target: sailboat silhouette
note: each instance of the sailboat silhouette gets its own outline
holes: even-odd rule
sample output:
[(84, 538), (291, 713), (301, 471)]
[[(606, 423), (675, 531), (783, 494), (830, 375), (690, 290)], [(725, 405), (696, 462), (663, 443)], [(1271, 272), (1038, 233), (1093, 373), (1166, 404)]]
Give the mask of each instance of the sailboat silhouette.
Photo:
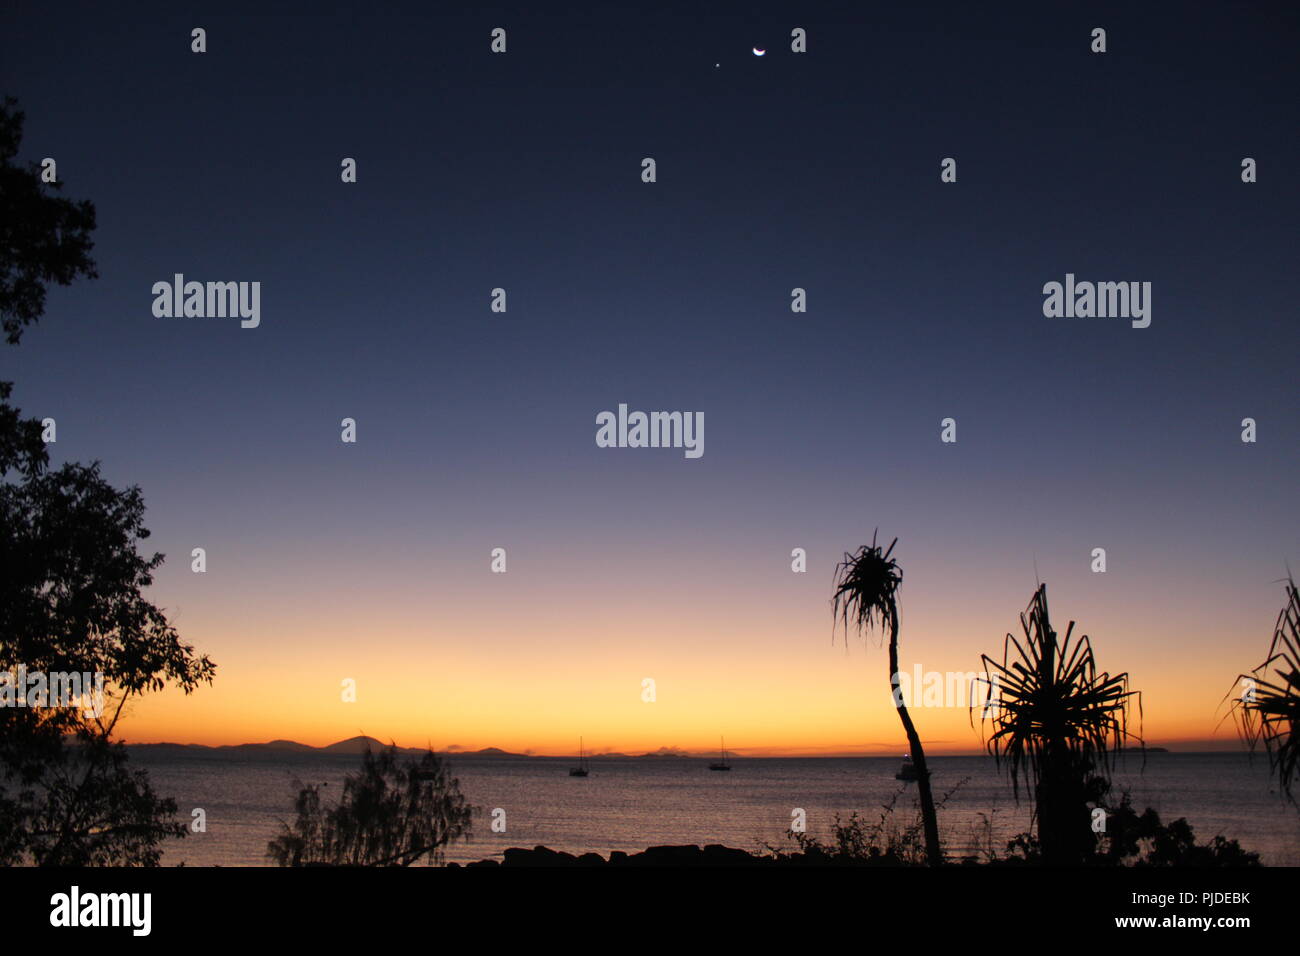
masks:
[(720, 736), (720, 757), (719, 761), (710, 763), (709, 768), (712, 771), (729, 771), (731, 766), (727, 759), (727, 754), (725, 748), (725, 740)]
[(569, 776), (574, 777), (587, 777), (589, 773), (587, 761), (584, 754), (583, 745), (583, 740), (580, 736), (579, 762), (579, 766), (575, 768), (571, 767), (569, 770)]

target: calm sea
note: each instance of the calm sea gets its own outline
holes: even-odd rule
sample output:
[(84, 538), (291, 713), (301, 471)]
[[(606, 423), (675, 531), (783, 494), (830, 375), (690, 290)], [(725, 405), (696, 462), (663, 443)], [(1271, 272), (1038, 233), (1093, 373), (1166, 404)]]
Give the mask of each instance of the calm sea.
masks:
[[(753, 850), (765, 843), (782, 844), (796, 807), (806, 811), (808, 832), (825, 836), (836, 814), (878, 819), (883, 805), (896, 800), (895, 820), (905, 825), (915, 814), (915, 785), (896, 782), (897, 758), (734, 759), (731, 772), (709, 772), (706, 759), (592, 759), (589, 778), (569, 778), (566, 758), (490, 759), (466, 757), (452, 760), (452, 769), (469, 801), (485, 812), (475, 821), (473, 842), (454, 846), (447, 859), (466, 861), (497, 857), (505, 847), (543, 845), (572, 852), (638, 851), (655, 844), (721, 844)], [(241, 756), (200, 752), (177, 755), (135, 750), (131, 763), (149, 770), (156, 792), (176, 798), (182, 819), (190, 820), (192, 808), (206, 810), (207, 830), (167, 844), (163, 865), (266, 865), (265, 848), (283, 821), (291, 821), (296, 781), (328, 783), (325, 794), (335, 796), (345, 775), (360, 764), (357, 756), (325, 754), (268, 754)], [(1116, 787), (1131, 790), (1136, 807), (1154, 807), (1165, 822), (1186, 816), (1201, 843), (1222, 833), (1272, 865), (1300, 865), (1300, 813), (1280, 799), (1268, 776), (1266, 760), (1239, 754), (1152, 754), (1122, 763), (1113, 777)], [(939, 819), (947, 850), (968, 853), (991, 835), (1000, 851), (1010, 836), (1028, 828), (1029, 808), (1015, 803), (1010, 784), (987, 757), (932, 757), (936, 798), (948, 794)], [(488, 816), (496, 807), (505, 811), (506, 833), (491, 833)]]

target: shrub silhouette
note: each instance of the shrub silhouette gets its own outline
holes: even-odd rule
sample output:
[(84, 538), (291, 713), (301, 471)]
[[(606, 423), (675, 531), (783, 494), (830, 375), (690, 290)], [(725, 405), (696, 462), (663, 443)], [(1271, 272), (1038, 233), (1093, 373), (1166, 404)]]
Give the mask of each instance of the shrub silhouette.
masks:
[[(1105, 834), (1096, 844), (1084, 861), (1090, 864), (1144, 867), (1219, 867), (1259, 866), (1259, 855), (1243, 850), (1237, 841), (1217, 835), (1208, 843), (1197, 843), (1193, 827), (1184, 817), (1163, 825), (1157, 811), (1149, 807), (1140, 814), (1132, 807), (1130, 795), (1126, 792), (1118, 805), (1109, 810)], [(1007, 862), (1042, 862), (1041, 844), (1032, 834), (1022, 833), (1009, 840)]]
[(282, 833), (268, 843), (267, 856), (281, 866), (408, 866), (424, 858), (430, 864), (441, 864), (446, 845), (457, 839), (469, 839), (473, 812), (460, 792), (458, 780), (450, 776), (448, 765), (430, 750), (417, 759), (400, 760), (394, 744), (376, 753), (365, 747), (360, 771), (347, 776), (340, 801), (335, 807), (322, 806), (320, 785), (302, 786), (295, 801), (296, 820), (292, 826), (282, 825)]

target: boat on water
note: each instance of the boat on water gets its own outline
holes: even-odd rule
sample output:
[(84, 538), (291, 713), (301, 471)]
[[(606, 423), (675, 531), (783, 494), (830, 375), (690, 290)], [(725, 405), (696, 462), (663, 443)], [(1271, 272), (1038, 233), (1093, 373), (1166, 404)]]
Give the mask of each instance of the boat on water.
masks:
[(725, 749), (725, 740), (720, 736), (720, 760), (710, 763), (709, 770), (714, 771), (728, 771), (732, 768), (727, 758), (727, 753)]
[(919, 775), (910, 755), (904, 755), (902, 764), (895, 776), (895, 780), (906, 781), (915, 781), (919, 779)]
[(579, 763), (578, 767), (571, 767), (569, 770), (569, 776), (574, 777), (587, 777), (589, 774), (589, 767), (585, 755), (583, 744), (583, 740), (580, 736)]

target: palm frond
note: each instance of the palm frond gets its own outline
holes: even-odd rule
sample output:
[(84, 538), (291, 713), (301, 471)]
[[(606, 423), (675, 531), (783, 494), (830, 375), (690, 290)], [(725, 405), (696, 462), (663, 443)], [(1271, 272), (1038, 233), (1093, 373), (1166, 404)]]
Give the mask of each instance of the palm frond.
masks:
[(833, 595), (833, 619), (843, 625), (846, 638), (851, 624), (858, 632), (867, 632), (878, 626), (882, 631), (890, 616), (896, 614), (897, 592), (902, 580), (902, 571), (892, 554), (897, 538), (886, 548), (879, 547), (874, 533), (872, 544), (861, 546), (856, 552), (846, 553), (835, 569), (835, 589)]
[(1300, 622), (1300, 596), (1293, 578), (1288, 577), (1286, 585), (1287, 600), (1278, 616), (1267, 658), (1248, 674), (1239, 675), (1238, 680), (1246, 685), (1244, 692), (1233, 704), (1241, 735), (1252, 751), (1262, 745), (1269, 756), (1270, 768), (1279, 781), (1288, 799), (1297, 802), (1293, 789), (1300, 766)]
[(1008, 632), (1000, 661), (981, 654), (986, 697), (970, 708), (982, 707), (981, 720), (992, 724), (985, 745), (1000, 765), (1006, 765), (1018, 800), (1021, 783), (1037, 785), (1050, 762), (1059, 773), (1064, 763), (1073, 775), (1108, 774), (1115, 756), (1130, 739), (1141, 742), (1141, 735), (1129, 732), (1129, 704), (1135, 697), (1141, 717), (1141, 693), (1129, 689), (1127, 672), (1114, 675), (1099, 670), (1089, 637), (1074, 637), (1075, 622), (1071, 621), (1062, 640), (1051, 626), (1045, 585), (1040, 585), (1022, 617), (1023, 643)]

